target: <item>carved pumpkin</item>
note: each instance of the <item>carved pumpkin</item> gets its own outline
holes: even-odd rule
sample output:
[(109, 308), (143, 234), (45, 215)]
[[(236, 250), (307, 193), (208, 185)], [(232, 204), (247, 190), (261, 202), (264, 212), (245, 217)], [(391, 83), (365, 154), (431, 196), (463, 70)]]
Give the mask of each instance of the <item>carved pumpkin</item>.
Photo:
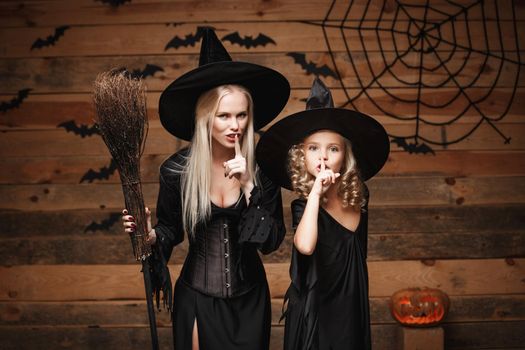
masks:
[(404, 326), (421, 327), (433, 326), (442, 322), (448, 313), (449, 305), (449, 299), (447, 295), (439, 289), (423, 288), (409, 288), (398, 291), (391, 296), (390, 303), (390, 307), (391, 313), (394, 319)]

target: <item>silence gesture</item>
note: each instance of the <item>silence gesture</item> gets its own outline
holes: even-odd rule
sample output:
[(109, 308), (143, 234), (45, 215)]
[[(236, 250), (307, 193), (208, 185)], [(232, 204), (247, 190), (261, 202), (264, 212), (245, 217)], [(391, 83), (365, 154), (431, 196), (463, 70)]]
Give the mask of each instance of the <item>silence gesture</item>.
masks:
[(234, 177), (240, 182), (243, 188), (250, 180), (249, 175), (247, 171), (246, 164), (246, 159), (242, 154), (238, 135), (236, 135), (235, 140), (235, 157), (228, 161), (223, 164), (225, 171), (224, 173), (225, 177), (229, 177), (230, 179)]
[(331, 185), (335, 183), (335, 181), (340, 175), (340, 173), (335, 173), (330, 169), (326, 169), (325, 159), (321, 157), (320, 170), (316, 177), (314, 184), (310, 193), (318, 194), (319, 196), (325, 193)]

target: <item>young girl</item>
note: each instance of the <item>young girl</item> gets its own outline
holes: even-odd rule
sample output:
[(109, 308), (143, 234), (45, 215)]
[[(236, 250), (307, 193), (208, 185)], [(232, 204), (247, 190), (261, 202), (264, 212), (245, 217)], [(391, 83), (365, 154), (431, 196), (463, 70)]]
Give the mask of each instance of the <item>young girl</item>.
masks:
[[(173, 325), (174, 345), (177, 350), (194, 349), (268, 349), (271, 317), (270, 299), (265, 272), (257, 250), (268, 253), (278, 248), (285, 234), (283, 222), (280, 188), (255, 169), (254, 150), (254, 129), (259, 129), (276, 117), (284, 106), (289, 96), (289, 84), (281, 74), (273, 70), (249, 63), (232, 61), (213, 31), (207, 30), (204, 35), (199, 67), (185, 74), (168, 86), (161, 96), (159, 106), (160, 120), (167, 131), (180, 138), (190, 141), (189, 147), (176, 153), (163, 163), (160, 170), (160, 187), (157, 205), (157, 224), (149, 232), (149, 241), (153, 244), (154, 288), (165, 290), (164, 296), (170, 295), (171, 285), (166, 265), (174, 247), (184, 239), (184, 232), (189, 237), (189, 251), (174, 289), (173, 308)], [(134, 232), (133, 216), (125, 212), (123, 217), (125, 232)]]
[(297, 193), (300, 197), (291, 204), (293, 225), (295, 232), (290, 273), (292, 282), (285, 296), (285, 349), (352, 349), (359, 350), (371, 348), (367, 266), (366, 261), (367, 251), (368, 191), (363, 182), (377, 173), (386, 161), (389, 153), (389, 140), (384, 128), (372, 118), (354, 111), (334, 108), (330, 93), (320, 80), (316, 79), (307, 103), (307, 110), (288, 117), (278, 122), (264, 134), (257, 148), (257, 159), (262, 169), (272, 180)]

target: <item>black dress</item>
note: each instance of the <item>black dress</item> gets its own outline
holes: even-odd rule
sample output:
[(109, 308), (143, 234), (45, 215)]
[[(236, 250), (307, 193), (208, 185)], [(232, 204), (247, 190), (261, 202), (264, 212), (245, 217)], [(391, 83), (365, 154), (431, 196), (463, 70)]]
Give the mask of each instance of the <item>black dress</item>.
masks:
[[(249, 206), (241, 193), (238, 202), (224, 209), (211, 203), (211, 216), (208, 221), (199, 225), (189, 240), (189, 250), (173, 293), (173, 333), (175, 350), (191, 349), (194, 320), (197, 320), (200, 349), (268, 349), (271, 320), (270, 297), (265, 272), (257, 250), (266, 254), (278, 248), (285, 235), (280, 188), (273, 185), (262, 173), (257, 172), (258, 185), (252, 189)], [(180, 179), (180, 173), (173, 168), (183, 168), (187, 151), (181, 151), (164, 162), (160, 170), (160, 189), (157, 206), (157, 223), (155, 227), (157, 239), (152, 260), (153, 286), (157, 293), (161, 288), (170, 299), (171, 283), (166, 265), (174, 246), (183, 241), (182, 213)]]
[[(290, 272), (292, 282), (285, 296), (286, 310), (283, 316), (286, 317), (285, 330), (285, 350), (322, 349), (352, 349), (356, 350), (371, 349), (370, 324), (368, 290), (368, 277), (366, 260), (367, 252), (367, 211), (361, 212), (360, 222), (355, 232), (349, 230), (336, 221), (327, 211), (320, 207), (318, 217), (318, 239), (314, 253), (309, 256), (303, 255), (293, 248)], [(296, 228), (302, 216), (306, 204), (305, 200), (294, 200), (292, 204), (293, 227)]]

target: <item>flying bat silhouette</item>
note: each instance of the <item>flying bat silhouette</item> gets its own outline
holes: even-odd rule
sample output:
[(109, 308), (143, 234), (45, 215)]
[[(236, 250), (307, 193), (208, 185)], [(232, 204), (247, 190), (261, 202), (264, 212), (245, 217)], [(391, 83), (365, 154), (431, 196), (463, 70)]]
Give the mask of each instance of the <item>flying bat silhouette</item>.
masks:
[(103, 220), (99, 223), (94, 221), (89, 224), (84, 230), (84, 232), (101, 230), (108, 231), (115, 223), (119, 221), (121, 214), (119, 213), (111, 213), (108, 218)]
[(132, 70), (134, 71), (129, 71), (124, 67), (117, 69), (116, 72), (126, 72), (126, 74), (129, 74), (129, 77), (137, 79), (149, 77), (147, 76), (154, 76), (155, 73), (159, 71), (163, 71), (165, 70), (161, 67), (156, 65), (150, 64), (146, 64), (145, 68), (143, 70), (137, 69)]
[(242, 47), (243, 46), (248, 49), (252, 47), (262, 46), (266, 46), (266, 45), (271, 43), (276, 45), (276, 42), (271, 38), (261, 33), (254, 39), (252, 36), (247, 36), (241, 37), (239, 32), (235, 32), (222, 37), (222, 41), (228, 41), (234, 44), (238, 44)]
[(99, 134), (98, 128), (96, 124), (90, 127), (90, 126), (82, 124), (78, 127), (74, 120), (69, 120), (71, 121), (64, 122), (56, 126), (58, 127), (62, 127), (68, 132), (72, 132), (77, 135), (79, 135), (83, 138), (87, 136), (91, 136), (94, 134)]
[(28, 88), (28, 89), (19, 90), (16, 97), (12, 98), (9, 102), (1, 102), (0, 105), (0, 111), (4, 113), (11, 109), (19, 107), (25, 98), (29, 95), (29, 91), (33, 90)]
[(176, 36), (168, 42), (165, 48), (165, 51), (172, 47), (176, 49), (180, 47), (184, 47), (193, 46), (201, 40), (206, 28), (216, 29), (213, 27), (198, 26), (195, 34), (189, 33), (191, 34), (186, 35), (184, 39), (179, 38), (181, 37)]
[(400, 137), (393, 137), (393, 138), (390, 143), (395, 143), (395, 144), (411, 154), (413, 153), (418, 154), (425, 154), (430, 153), (434, 155), (435, 155), (435, 153), (427, 144), (423, 143), (418, 144), (416, 143), (407, 143), (406, 138)]
[(112, 6), (113, 7), (117, 7), (124, 4), (126, 2), (131, 2), (131, 0), (98, 0), (105, 4), (108, 4)]
[(67, 26), (61, 26), (56, 28), (55, 29), (55, 33), (52, 35), (47, 36), (45, 39), (39, 38), (32, 44), (31, 49), (32, 50), (36, 48), (40, 49), (41, 48), (49, 46), (53, 46), (58, 40), (61, 36), (63, 36), (65, 31), (71, 27)]
[(96, 180), (105, 180), (109, 179), (110, 176), (114, 174), (114, 173), (117, 168), (117, 164), (112, 158), (109, 167), (105, 166), (101, 168), (97, 171), (90, 169), (83, 175), (79, 183), (86, 181), (90, 183), (91, 183)]
[(317, 76), (322, 75), (320, 76), (326, 77), (330, 76), (337, 80), (337, 74), (329, 67), (326, 64), (322, 66), (318, 66), (315, 62), (309, 61), (307, 62), (305, 53), (292, 52), (286, 54), (294, 59), (294, 63), (299, 64), (308, 74), (312, 74)]

